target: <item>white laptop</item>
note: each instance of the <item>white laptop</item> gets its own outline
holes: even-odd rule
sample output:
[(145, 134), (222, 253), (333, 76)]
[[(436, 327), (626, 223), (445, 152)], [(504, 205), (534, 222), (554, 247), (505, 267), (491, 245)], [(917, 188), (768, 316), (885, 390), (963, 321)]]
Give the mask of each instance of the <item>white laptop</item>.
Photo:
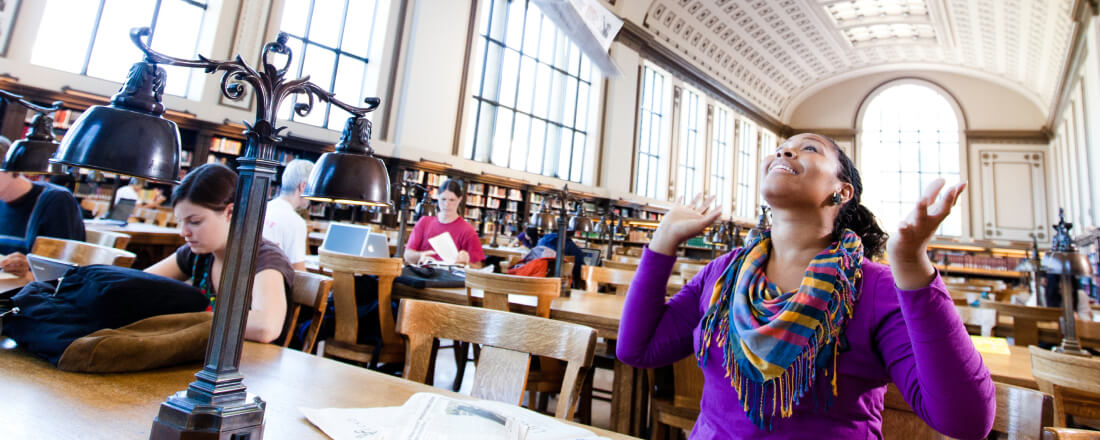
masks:
[(65, 261), (33, 254), (28, 254), (27, 259), (33, 276), (36, 281), (52, 281), (63, 277), (68, 270), (77, 266), (69, 262)]
[(383, 234), (371, 232), (371, 227), (353, 224), (332, 222), (329, 227), (321, 246), (322, 249), (332, 252), (376, 258), (390, 258), (387, 237)]

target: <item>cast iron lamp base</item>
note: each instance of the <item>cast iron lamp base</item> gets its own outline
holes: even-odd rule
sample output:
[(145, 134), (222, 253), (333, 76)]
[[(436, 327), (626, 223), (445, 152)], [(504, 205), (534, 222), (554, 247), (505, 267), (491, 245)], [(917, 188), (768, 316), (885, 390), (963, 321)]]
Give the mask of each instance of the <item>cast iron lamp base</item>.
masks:
[(190, 398), (185, 391), (181, 391), (162, 403), (159, 413), (154, 421), (150, 437), (153, 440), (257, 440), (262, 438), (266, 403), (257, 396), (249, 394), (244, 400), (222, 403), (206, 403)]

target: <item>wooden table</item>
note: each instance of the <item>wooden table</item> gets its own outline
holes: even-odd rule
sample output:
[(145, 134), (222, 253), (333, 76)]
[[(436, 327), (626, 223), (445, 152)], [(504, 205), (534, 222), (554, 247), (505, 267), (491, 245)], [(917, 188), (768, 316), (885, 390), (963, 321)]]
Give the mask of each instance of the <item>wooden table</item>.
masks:
[(1005, 383), (1037, 390), (1038, 386), (1031, 370), (1031, 359), (1028, 347), (1014, 346), (1009, 346), (1010, 355), (985, 352), (981, 352), (983, 362), (990, 371), (992, 378), (995, 382)]
[(186, 242), (180, 234), (180, 228), (171, 228), (142, 223), (129, 223), (124, 226), (94, 222), (85, 222), (86, 229), (92, 229), (104, 231), (124, 233), (131, 237), (127, 249), (137, 255), (132, 267), (136, 269), (143, 269), (156, 263), (175, 252), (177, 248)]
[[(160, 404), (170, 395), (185, 389), (199, 368), (199, 364), (128, 374), (81, 374), (64, 372), (25, 352), (17, 350), (0, 350), (0, 396), (5, 396), (0, 406), (4, 414), (4, 422), (0, 424), (0, 438), (115, 439), (147, 438)], [(400, 406), (416, 392), (432, 392), (453, 397), (470, 398), (452, 392), (272, 345), (246, 342), (241, 363), (245, 386), (267, 402), (264, 433), (265, 439), (322, 439), (327, 437), (306, 420), (297, 408)], [(596, 428), (584, 426), (599, 435), (619, 440), (629, 437)]]
[(483, 253), (487, 256), (497, 256), (506, 259), (513, 256), (522, 257), (526, 256), (529, 251), (528, 249), (519, 247), (505, 247), (503, 246), (493, 247), (486, 245), (482, 245)]

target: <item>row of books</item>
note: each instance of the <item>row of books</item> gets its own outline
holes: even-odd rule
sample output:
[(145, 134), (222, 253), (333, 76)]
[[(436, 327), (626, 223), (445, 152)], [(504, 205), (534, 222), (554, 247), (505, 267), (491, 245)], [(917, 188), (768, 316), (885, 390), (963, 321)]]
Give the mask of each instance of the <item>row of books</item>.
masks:
[(1023, 258), (1013, 257), (1000, 257), (960, 254), (933, 251), (931, 257), (933, 261), (950, 266), (994, 270), (1014, 271)]

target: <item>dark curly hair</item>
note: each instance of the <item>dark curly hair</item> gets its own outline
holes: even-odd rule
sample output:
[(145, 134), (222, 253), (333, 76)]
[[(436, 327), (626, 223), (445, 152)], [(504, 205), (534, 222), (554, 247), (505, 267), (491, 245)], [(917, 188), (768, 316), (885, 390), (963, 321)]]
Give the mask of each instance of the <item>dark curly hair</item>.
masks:
[(845, 229), (851, 229), (861, 238), (865, 255), (872, 257), (880, 256), (883, 252), (889, 235), (879, 226), (874, 215), (870, 210), (860, 203), (863, 189), (859, 172), (852, 161), (833, 139), (822, 135), (838, 154), (839, 164), (838, 179), (853, 186), (853, 196), (841, 208), (839, 213), (834, 222), (833, 233), (835, 240), (840, 238), (840, 233)]

